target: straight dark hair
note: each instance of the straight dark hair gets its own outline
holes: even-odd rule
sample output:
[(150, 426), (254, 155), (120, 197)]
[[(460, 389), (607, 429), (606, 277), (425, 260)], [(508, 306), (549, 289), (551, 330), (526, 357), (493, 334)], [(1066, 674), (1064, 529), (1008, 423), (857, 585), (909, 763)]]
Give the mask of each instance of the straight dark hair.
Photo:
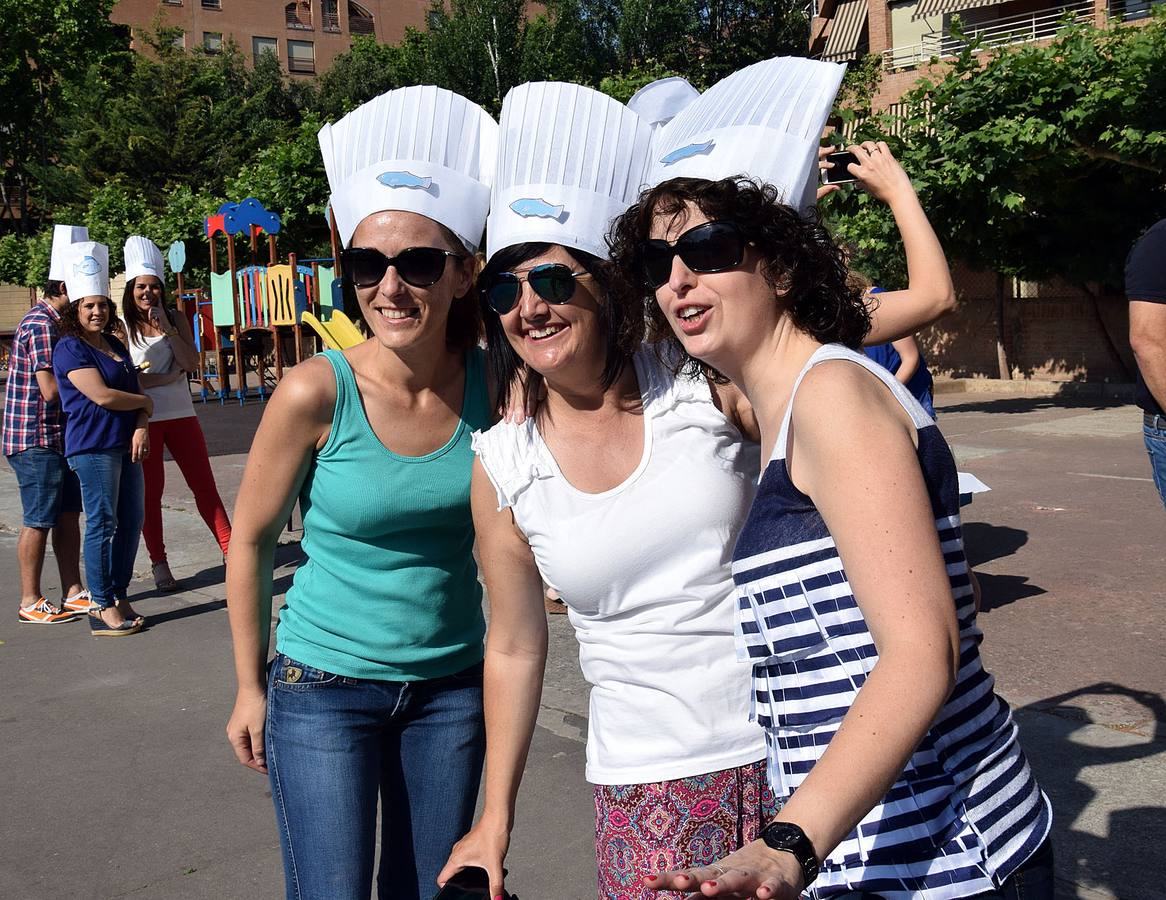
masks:
[(66, 285), (64, 281), (49, 279), (44, 284), (43, 293), (45, 298), (56, 298), (66, 293)]
[[(135, 344), (140, 343), (140, 334), (142, 329), (147, 323), (147, 315), (139, 310), (134, 300), (133, 293), (137, 277), (127, 279), (123, 292), (121, 304), (122, 318), (125, 324), (127, 337), (130, 343)], [(164, 282), (161, 282), (161, 299), (160, 308), (172, 327), (176, 327), (175, 312), (168, 307), (168, 293)]]
[[(528, 409), (533, 408), (542, 391), (544, 379), (541, 374), (528, 368), (508, 341), (500, 316), (490, 308), (481, 289), (498, 273), (511, 270), (545, 253), (555, 245), (543, 242), (529, 242), (514, 245), (496, 253), (485, 266), (478, 280), (481, 312), (486, 324), (487, 364), (498, 388), (498, 413), (504, 412), (510, 405), (512, 391), (517, 381), (523, 384), (523, 404)], [(600, 326), (605, 338), (605, 362), (600, 384), (605, 391), (615, 384), (643, 339), (643, 318), (639, 315), (628, 317), (624, 306), (609, 302), (611, 267), (608, 262), (587, 252), (569, 247), (562, 247), (593, 279), (598, 289)]]

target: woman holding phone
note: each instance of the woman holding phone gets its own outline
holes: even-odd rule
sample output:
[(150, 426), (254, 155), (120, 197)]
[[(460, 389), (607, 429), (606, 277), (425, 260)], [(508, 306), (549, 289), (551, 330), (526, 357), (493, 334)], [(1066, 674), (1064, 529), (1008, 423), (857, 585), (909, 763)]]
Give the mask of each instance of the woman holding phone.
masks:
[(139, 382), (154, 404), (149, 424), (151, 443), (156, 452), (144, 460), (145, 508), (143, 535), (150, 558), (156, 589), (167, 593), (180, 589), (168, 564), (163, 532), (162, 499), (165, 483), (163, 448), (168, 449), (194, 496), (197, 509), (213, 535), (225, 560), (231, 536), (231, 525), (215, 481), (204, 436), (192, 402), (186, 373), (197, 369), (198, 355), (187, 319), (167, 307), (162, 258), (159, 248), (146, 238), (135, 235), (128, 238), (124, 247), (126, 283), (121, 301), (128, 347), (139, 372)]
[[(289, 371), (267, 404), (240, 487), (228, 573), (228, 601), (239, 691), (226, 731), (239, 762), (269, 776), (279, 830), (288, 900), (368, 900), (374, 882), (381, 900), (430, 900), (443, 860), (472, 822), (484, 751), (482, 704), (483, 619), (470, 510), (471, 433), (489, 425), (491, 404), (479, 341), (481, 320), (472, 290), (476, 248), (486, 219), (497, 126), (477, 105), (437, 87), (408, 87), (383, 94), (321, 130), (319, 137), (342, 251), (342, 269), (371, 337), (353, 348), (322, 353)], [(279, 615), (274, 662), (268, 665), (274, 548), (297, 497), (303, 511), (302, 560)], [(374, 873), (379, 807), (381, 864)]]

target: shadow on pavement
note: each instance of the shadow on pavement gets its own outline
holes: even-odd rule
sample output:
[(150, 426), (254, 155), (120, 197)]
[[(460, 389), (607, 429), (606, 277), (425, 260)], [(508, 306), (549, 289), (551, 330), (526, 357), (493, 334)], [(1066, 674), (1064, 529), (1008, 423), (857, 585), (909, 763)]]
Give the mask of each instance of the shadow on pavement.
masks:
[[(968, 522), (962, 525), (969, 565), (974, 569), (988, 562), (1013, 556), (1017, 551), (1028, 543), (1029, 536), (1027, 531), (1007, 526), (999, 526), (981, 522)], [(975, 571), (982, 590), (981, 612), (986, 612), (1025, 599), (1047, 593), (1043, 587), (1029, 583), (1027, 576), (988, 573)]]
[(1084, 411), (1098, 411), (1127, 405), (1132, 402), (1132, 398), (1084, 398), (1077, 396), (1064, 396), (1060, 397), (1014, 397), (977, 400), (969, 400), (957, 403), (942, 403), (939, 410), (941, 417), (953, 413), (969, 413), (974, 412), (1011, 414), (1038, 412), (1044, 410), (1077, 409)]
[[(1105, 891), (1122, 900), (1148, 900), (1164, 896), (1159, 853), (1166, 842), (1166, 817), (1152, 775), (1136, 793), (1146, 804), (1115, 810), (1114, 793), (1106, 790), (1109, 784), (1130, 786), (1130, 765), (1166, 753), (1166, 703), (1160, 695), (1103, 682), (1032, 703), (1015, 712), (1022, 724), (1024, 748), (1053, 807), (1053, 837), (1060, 896), (1076, 897), (1068, 883)], [(1084, 730), (1095, 723), (1087, 710), (1071, 702), (1099, 698), (1126, 698), (1143, 707), (1152, 719), (1150, 737), (1109, 727)]]
[(152, 613), (147, 616), (147, 626), (150, 627), (199, 615), (209, 612), (219, 611), (226, 608), (226, 600), (213, 600), (158, 613)]

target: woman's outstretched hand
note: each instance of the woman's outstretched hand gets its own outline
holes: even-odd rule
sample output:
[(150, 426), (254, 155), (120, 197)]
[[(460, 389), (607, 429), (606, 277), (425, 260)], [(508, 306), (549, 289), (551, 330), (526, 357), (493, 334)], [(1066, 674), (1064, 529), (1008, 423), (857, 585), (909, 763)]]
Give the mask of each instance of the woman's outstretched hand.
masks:
[(650, 889), (661, 891), (689, 891), (692, 898), (709, 897), (734, 898), (741, 900), (797, 900), (801, 892), (803, 878), (800, 866), (792, 854), (773, 850), (758, 840), (710, 865), (655, 874), (644, 879), (644, 885)]
[(850, 164), (849, 171), (856, 178), (859, 185), (875, 198), (890, 205), (899, 197), (905, 195), (914, 197), (914, 189), (906, 172), (892, 154), (886, 142), (867, 141), (860, 144), (846, 148), (855, 155), (859, 162)]

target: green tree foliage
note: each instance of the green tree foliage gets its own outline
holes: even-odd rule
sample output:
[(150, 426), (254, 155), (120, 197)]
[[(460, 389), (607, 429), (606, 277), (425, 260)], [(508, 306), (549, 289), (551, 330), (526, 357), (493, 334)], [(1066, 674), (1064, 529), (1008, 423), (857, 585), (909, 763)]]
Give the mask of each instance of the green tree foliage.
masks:
[[(949, 253), (973, 266), (1033, 280), (1057, 276), (1079, 284), (1120, 285), (1125, 256), (1136, 237), (1166, 211), (1166, 10), (1145, 26), (1098, 29), (1088, 25), (1067, 26), (1049, 46), (1026, 45), (993, 52), (987, 61), (970, 45), (941, 79), (924, 82), (904, 97), (907, 113), (894, 136), (886, 119), (868, 121), (863, 137), (886, 136), (906, 166)], [(891, 244), (888, 214), (853, 194), (833, 207), (839, 227), (863, 249), (880, 253)]]
[(0, 145), (0, 157), (5, 163), (5, 176), (0, 182), (0, 204), (16, 216), (15, 226), (25, 233), (36, 225), (29, 206), (30, 169), (49, 158), (54, 148), (54, 122), (69, 91), (83, 80), (91, 63), (104, 64), (121, 49), (118, 31), (108, 20), (114, 0), (56, 0), (50, 3), (36, 3), (25, 0), (0, 0)]

